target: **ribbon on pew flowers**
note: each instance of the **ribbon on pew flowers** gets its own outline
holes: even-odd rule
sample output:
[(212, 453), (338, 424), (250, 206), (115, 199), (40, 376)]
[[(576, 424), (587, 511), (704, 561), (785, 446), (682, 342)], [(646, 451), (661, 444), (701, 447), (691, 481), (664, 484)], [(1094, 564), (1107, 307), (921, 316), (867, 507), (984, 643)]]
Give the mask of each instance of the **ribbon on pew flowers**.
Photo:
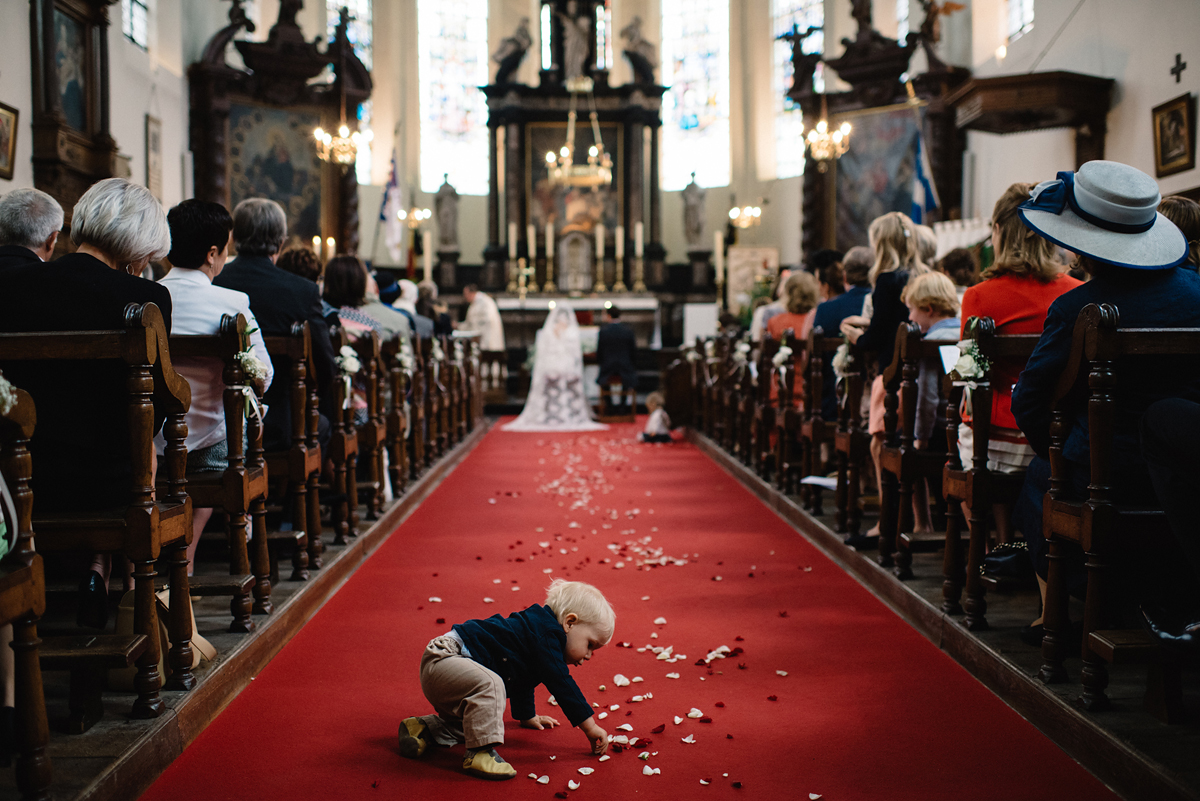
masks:
[(971, 338), (965, 339), (957, 343), (960, 355), (950, 373), (954, 386), (964, 386), (963, 414), (969, 417), (972, 413), (972, 390), (976, 389), (991, 368), (991, 362), (980, 350), (977, 342), (974, 338), (979, 318), (971, 317), (967, 323), (966, 332)]
[(336, 362), (340, 370), (344, 388), (343, 409), (350, 408), (352, 401), (352, 385), (353, 377), (361, 370), (362, 366), (356, 351), (351, 346), (345, 345), (340, 348)]
[(793, 356), (793, 349), (786, 345), (781, 345), (777, 352), (772, 358), (772, 363), (779, 372), (779, 379), (781, 383), (785, 380), (785, 365), (789, 363)]
[(253, 387), (247, 386), (240, 387), (245, 403), (245, 418), (249, 420), (253, 414), (261, 427), (263, 424), (265, 413), (263, 409), (264, 406), (259, 399)]

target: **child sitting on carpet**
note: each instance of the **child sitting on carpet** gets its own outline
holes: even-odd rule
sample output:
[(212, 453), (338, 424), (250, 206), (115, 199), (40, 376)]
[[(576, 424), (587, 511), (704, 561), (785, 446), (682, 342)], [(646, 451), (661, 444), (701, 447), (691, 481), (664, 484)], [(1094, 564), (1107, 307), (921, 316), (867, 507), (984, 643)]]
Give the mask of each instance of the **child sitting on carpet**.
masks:
[(534, 689), (544, 683), (573, 726), (579, 727), (590, 740), (593, 754), (603, 755), (608, 747), (607, 734), (595, 721), (593, 711), (570, 674), (568, 665), (581, 665), (613, 637), (615, 622), (614, 610), (597, 588), (588, 584), (557, 579), (550, 585), (544, 605), (535, 605), (504, 618), (498, 615), (455, 625), (449, 632), (430, 641), (423, 655), (420, 668), (421, 687), (436, 714), (403, 719), (398, 730), (400, 754), (413, 759), (423, 755), (431, 742), (447, 747), (465, 741), (467, 749), (463, 764), (464, 771), (485, 779), (510, 779), (517, 773), (494, 749), (504, 742), (503, 710), (506, 696), (511, 699), (512, 715), (523, 727), (540, 730), (560, 725), (558, 719), (535, 712)]
[(663, 407), (665, 399), (661, 392), (652, 392), (647, 397), (645, 403), (650, 415), (644, 430), (638, 437), (640, 441), (648, 443), (669, 443), (673, 440), (670, 435), (671, 427), (670, 419)]

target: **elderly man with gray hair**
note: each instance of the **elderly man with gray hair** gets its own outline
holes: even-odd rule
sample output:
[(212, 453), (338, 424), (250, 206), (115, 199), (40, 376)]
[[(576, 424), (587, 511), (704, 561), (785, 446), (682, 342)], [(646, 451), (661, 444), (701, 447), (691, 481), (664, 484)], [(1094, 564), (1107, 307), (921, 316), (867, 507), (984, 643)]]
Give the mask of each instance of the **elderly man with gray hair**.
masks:
[(13, 190), (0, 198), (0, 269), (10, 266), (49, 260), (57, 244), (59, 234), (64, 222), (64, 213), (59, 203), (47, 193), (31, 188)]
[[(233, 238), (238, 254), (211, 283), (216, 286), (245, 293), (264, 336), (289, 336), (294, 323), (309, 322), (322, 412), (320, 437), (323, 447), (329, 438), (332, 395), (330, 390), (336, 371), (335, 359), (327, 325), (323, 316), (320, 293), (315, 283), (277, 267), (276, 263), (287, 235), (287, 221), (283, 208), (273, 200), (252, 197), (239, 203), (233, 213)], [(269, 450), (283, 449), (291, 444), (290, 386), (288, 381), (275, 381), (264, 396), (269, 409), (264, 424), (264, 446)], [(275, 375), (289, 375), (287, 365), (274, 364)]]

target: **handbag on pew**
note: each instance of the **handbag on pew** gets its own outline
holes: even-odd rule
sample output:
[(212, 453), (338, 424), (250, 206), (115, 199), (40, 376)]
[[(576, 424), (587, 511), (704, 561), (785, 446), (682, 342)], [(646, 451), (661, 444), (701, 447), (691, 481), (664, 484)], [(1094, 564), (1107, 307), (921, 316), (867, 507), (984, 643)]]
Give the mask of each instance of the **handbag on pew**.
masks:
[[(156, 593), (156, 610), (160, 639), (159, 674), (164, 680), (170, 675), (171, 669), (166, 659), (170, 646), (169, 635), (166, 622), (169, 618), (169, 590), (164, 589)], [(123, 595), (116, 620), (114, 633), (120, 635), (134, 635), (135, 590), (129, 590)], [(108, 670), (108, 687), (112, 690), (133, 692), (137, 665), (126, 668)], [(202, 658), (207, 661), (215, 659), (217, 652), (210, 642), (196, 631), (193, 622), (193, 634), (191, 642), (193, 656), (192, 667), (198, 667)]]
[(980, 570), (982, 576), (1003, 584), (1032, 584), (1035, 577), (1034, 567), (1026, 541), (1002, 543), (993, 548), (984, 558)]

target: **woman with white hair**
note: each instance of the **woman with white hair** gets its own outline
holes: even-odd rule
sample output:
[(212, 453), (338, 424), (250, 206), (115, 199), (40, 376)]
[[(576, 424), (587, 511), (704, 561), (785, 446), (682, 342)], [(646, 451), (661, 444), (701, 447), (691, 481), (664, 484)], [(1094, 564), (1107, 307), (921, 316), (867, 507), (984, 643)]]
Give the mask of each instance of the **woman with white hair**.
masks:
[(393, 308), (405, 316), (416, 335), (422, 339), (430, 339), (433, 335), (433, 321), (417, 313), (416, 304), (419, 298), (419, 290), (417, 284), (407, 279), (401, 279), (398, 283), (400, 290), (400, 295), (392, 304)]
[[(94, 184), (74, 207), (71, 236), (79, 250), (49, 263), (33, 262), (0, 270), (0, 332), (120, 330), (127, 305), (153, 303), (161, 309), (169, 334), (172, 305), (168, 289), (138, 276), (150, 261), (167, 255), (171, 242), (166, 217), (160, 204), (145, 188), (116, 177)], [(127, 371), (120, 365), (91, 359), (72, 363), (28, 361), (0, 364), (7, 378), (33, 395), (39, 421), (29, 449), (37, 466), (32, 481), (40, 509), (68, 511), (120, 505), (130, 497), (132, 469), (129, 454)], [(93, 558), (91, 570), (81, 589), (80, 624), (102, 628), (107, 617), (108, 554)]]

